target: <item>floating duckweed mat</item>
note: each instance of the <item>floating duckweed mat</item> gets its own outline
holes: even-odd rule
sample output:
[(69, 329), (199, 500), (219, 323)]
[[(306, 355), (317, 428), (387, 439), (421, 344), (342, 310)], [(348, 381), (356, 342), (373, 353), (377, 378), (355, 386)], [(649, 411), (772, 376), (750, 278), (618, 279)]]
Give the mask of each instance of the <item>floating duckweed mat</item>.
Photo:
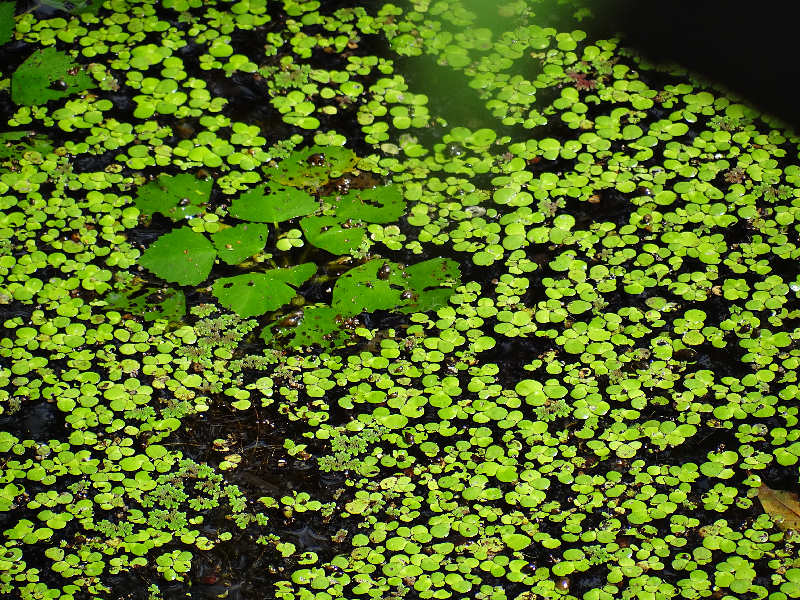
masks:
[(303, 0), (0, 2), (0, 105), (6, 116), (0, 136), (0, 596), (24, 599), (425, 599), (534, 600), (790, 599), (800, 597), (800, 430), (798, 426), (800, 170), (796, 134), (676, 67), (651, 66), (611, 40), (589, 39), (579, 25), (591, 12), (577, 3), (516, 0), (482, 4), (457, 0), (361, 3)]

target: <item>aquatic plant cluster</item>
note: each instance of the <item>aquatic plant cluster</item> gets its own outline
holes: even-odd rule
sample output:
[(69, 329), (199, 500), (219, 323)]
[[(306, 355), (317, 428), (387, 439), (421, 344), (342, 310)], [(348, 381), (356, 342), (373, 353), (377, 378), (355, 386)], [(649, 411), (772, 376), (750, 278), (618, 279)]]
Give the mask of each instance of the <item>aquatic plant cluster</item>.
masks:
[[(46, 0), (27, 7), (0, 1), (0, 104), (9, 116), (0, 137), (0, 596), (25, 599), (142, 598), (412, 599), (787, 599), (800, 597), (798, 430), (800, 138), (776, 122), (675, 67), (651, 65), (609, 40), (591, 40), (577, 26), (590, 12), (576, 2), (556, 20), (551, 1), (509, 0), (482, 7), (461, 0), (355, 3), (308, 0), (113, 0), (69, 3)], [(447, 81), (445, 89), (429, 90), (430, 79)]]

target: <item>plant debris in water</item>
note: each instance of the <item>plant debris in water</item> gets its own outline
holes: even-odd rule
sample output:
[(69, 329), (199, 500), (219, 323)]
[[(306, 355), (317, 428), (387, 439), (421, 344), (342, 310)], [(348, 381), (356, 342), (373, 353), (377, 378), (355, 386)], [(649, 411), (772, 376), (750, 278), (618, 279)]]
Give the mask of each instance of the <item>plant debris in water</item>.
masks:
[[(734, 598), (781, 600), (800, 597), (798, 373), (800, 362), (800, 171), (797, 134), (675, 66), (649, 65), (613, 40), (591, 39), (579, 27), (592, 10), (577, 0), (562, 3), (573, 15), (550, 23), (554, 1), (353, 3), (310, 0), (108, 0), (101, 2), (0, 3), (0, 107), (7, 113), (0, 140), (0, 596), (23, 599), (274, 598), (284, 600), (476, 598), (480, 600)], [(459, 105), (466, 88), (484, 105), (474, 113)], [(402, 65), (437, 64), (434, 74), (405, 72)], [(448, 99), (435, 73), (460, 82)]]

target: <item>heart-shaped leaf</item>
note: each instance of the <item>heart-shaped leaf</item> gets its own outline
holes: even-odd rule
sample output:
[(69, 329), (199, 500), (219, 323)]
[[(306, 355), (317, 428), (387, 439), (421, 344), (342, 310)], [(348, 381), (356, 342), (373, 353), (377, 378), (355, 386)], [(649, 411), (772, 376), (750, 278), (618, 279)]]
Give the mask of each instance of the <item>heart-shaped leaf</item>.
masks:
[(265, 169), (265, 174), (272, 180), (282, 184), (298, 188), (315, 189), (321, 187), (330, 180), (353, 168), (357, 161), (355, 154), (347, 148), (330, 146), (331, 147), (311, 146), (293, 152), (275, 167)]
[(308, 193), (299, 189), (282, 187), (274, 183), (265, 183), (243, 194), (233, 201), (229, 210), (231, 216), (244, 220), (268, 223), (274, 223), (286, 221), (301, 216), (309, 215), (319, 210), (319, 203)]
[(157, 212), (175, 221), (204, 212), (202, 205), (208, 202), (213, 184), (211, 179), (199, 179), (192, 175), (183, 173), (175, 175), (163, 175), (139, 188), (135, 202), (136, 207), (145, 214), (153, 214)]
[(32, 106), (45, 104), (50, 100), (59, 99), (75, 93), (89, 89), (95, 85), (91, 77), (82, 69), (72, 71), (77, 66), (67, 54), (52, 47), (36, 50), (14, 72), (11, 79), (12, 99), (18, 105)]
[(401, 189), (399, 185), (389, 185), (375, 188), (359, 190), (352, 190), (342, 197), (329, 198), (330, 202), (335, 205), (337, 215), (341, 220), (352, 219), (365, 221), (371, 223), (387, 223), (395, 221), (404, 213), (406, 204), (403, 198)]
[(338, 219), (328, 216), (304, 217), (299, 223), (309, 243), (317, 247), (337, 255), (346, 254), (358, 248), (365, 236), (365, 229), (358, 227), (345, 228)]
[(390, 262), (383, 260), (372, 260), (348, 271), (337, 280), (333, 290), (332, 306), (343, 314), (353, 315), (366, 311), (383, 310), (395, 308), (400, 303), (402, 298), (404, 278), (398, 269), (393, 269)]
[(156, 275), (168, 281), (184, 285), (197, 285), (208, 277), (216, 256), (216, 252), (210, 241), (203, 235), (193, 231), (188, 227), (184, 227), (163, 235), (144, 251), (140, 259), (140, 264)]
[(316, 266), (312, 263), (306, 263), (287, 269), (275, 269), (261, 273), (250, 273), (224, 278), (220, 278), (215, 281), (212, 292), (220, 301), (222, 305), (232, 310), (242, 317), (247, 318), (263, 314), (276, 309), (292, 300), (296, 294), (295, 288), (311, 277), (316, 272)]
[(210, 236), (217, 250), (219, 258), (228, 264), (232, 265), (240, 263), (245, 259), (261, 251), (265, 246), (268, 234), (268, 229), (266, 225), (251, 223), (246, 223), (218, 231)]

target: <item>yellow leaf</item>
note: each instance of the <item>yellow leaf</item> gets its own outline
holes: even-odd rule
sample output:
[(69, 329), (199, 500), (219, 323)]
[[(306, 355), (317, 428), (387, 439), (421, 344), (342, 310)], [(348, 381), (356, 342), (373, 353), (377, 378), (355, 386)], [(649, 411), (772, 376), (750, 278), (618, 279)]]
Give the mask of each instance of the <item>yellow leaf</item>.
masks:
[(782, 490), (774, 490), (763, 484), (758, 489), (758, 497), (764, 510), (772, 519), (779, 528), (783, 530), (795, 530), (800, 531), (800, 497), (794, 493)]

